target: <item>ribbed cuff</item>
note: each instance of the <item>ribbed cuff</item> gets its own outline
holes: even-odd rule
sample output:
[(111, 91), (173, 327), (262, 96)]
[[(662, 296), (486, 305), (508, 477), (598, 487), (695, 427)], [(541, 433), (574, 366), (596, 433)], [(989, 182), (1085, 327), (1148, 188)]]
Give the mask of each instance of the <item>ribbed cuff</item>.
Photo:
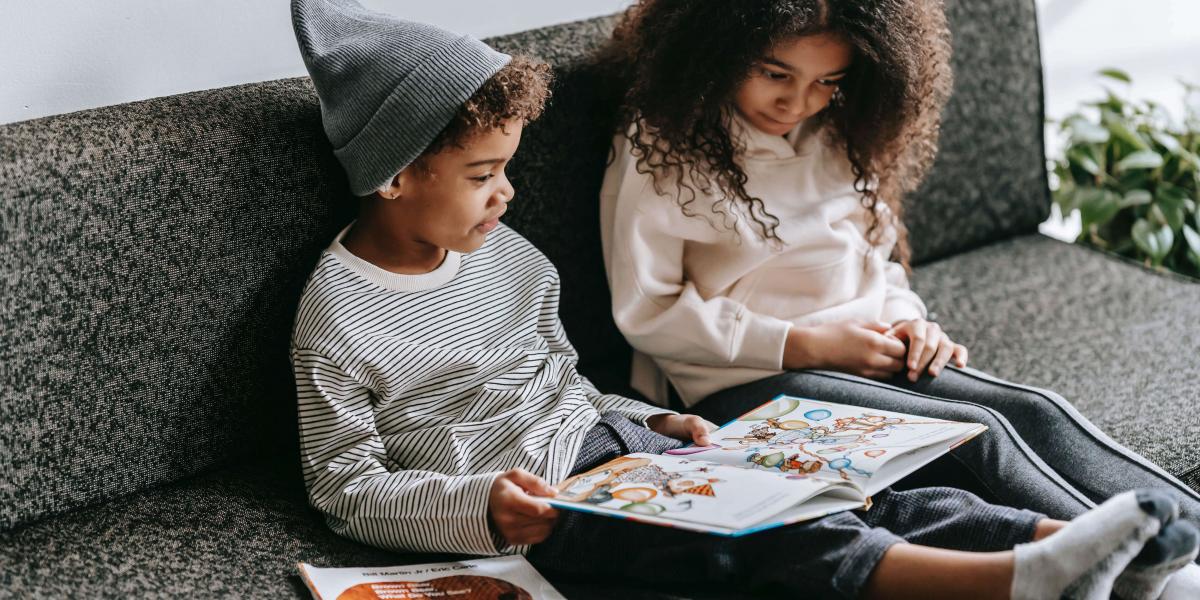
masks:
[(793, 326), (791, 322), (753, 312), (743, 308), (734, 318), (738, 324), (733, 337), (733, 346), (730, 353), (731, 364), (741, 367), (755, 368), (778, 371), (782, 369), (783, 353), (789, 331)]
[(926, 318), (927, 312), (923, 302), (910, 298), (905, 295), (892, 295), (885, 301), (880, 320), (886, 323), (891, 324), (904, 320), (918, 319), (922, 319)]

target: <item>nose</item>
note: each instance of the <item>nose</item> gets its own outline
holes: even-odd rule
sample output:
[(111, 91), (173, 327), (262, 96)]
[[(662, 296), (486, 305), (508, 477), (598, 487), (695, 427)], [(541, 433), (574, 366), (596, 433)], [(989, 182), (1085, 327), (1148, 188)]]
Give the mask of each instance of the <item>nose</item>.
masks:
[(515, 189), (505, 174), (504, 178), (503, 185), (498, 188), (495, 196), (498, 201), (502, 203), (506, 203), (511, 202), (515, 195)]
[(797, 86), (790, 89), (787, 95), (780, 98), (780, 107), (789, 115), (798, 120), (807, 118), (820, 110), (822, 101), (819, 92), (813, 89), (814, 86)]

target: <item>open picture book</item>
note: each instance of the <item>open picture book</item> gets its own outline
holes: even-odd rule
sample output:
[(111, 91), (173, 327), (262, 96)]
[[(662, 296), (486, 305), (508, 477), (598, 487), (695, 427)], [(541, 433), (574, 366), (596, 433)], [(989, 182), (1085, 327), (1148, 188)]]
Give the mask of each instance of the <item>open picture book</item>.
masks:
[(555, 507), (728, 536), (738, 536), (847, 510), (870, 508), (870, 497), (987, 429), (983, 424), (948, 421), (785, 396), (780, 396), (711, 433), (712, 446), (689, 446), (659, 455), (636, 453), (623, 456), (557, 484), (558, 496), (547, 501)]

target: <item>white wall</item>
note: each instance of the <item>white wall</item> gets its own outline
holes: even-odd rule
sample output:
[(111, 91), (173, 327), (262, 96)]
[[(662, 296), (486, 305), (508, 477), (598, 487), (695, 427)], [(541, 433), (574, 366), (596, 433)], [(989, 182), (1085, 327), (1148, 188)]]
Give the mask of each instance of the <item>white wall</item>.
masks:
[[(166, 95), (305, 74), (292, 32), (288, 0), (0, 0), (0, 124)], [(479, 0), (362, 0), (367, 7), (431, 23), (481, 38), (615, 12), (628, 5), (629, 0), (506, 0), (498, 3)]]
[[(0, 0), (0, 124), (140, 99), (305, 74), (290, 27), (286, 0)], [(1093, 72), (1107, 65), (1122, 68), (1134, 75), (1134, 95), (1152, 98), (1179, 112), (1181, 104), (1178, 77), (1200, 80), (1200, 0), (1037, 0), (1041, 18), (1048, 115), (1057, 119), (1102, 92)], [(507, 0), (501, 3), (478, 0), (364, 0), (365, 5), (483, 37), (615, 12), (631, 0)], [(1057, 141), (1049, 140), (1052, 153)]]
[[(1192, 0), (1037, 0), (1039, 10), (1048, 118), (1060, 119), (1078, 109), (1082, 102), (1103, 98), (1105, 84), (1138, 99), (1152, 99), (1162, 104), (1178, 118), (1183, 116), (1183, 88), (1177, 81), (1182, 78), (1200, 85), (1200, 2)], [(1081, 230), (1077, 218), (1060, 219), (1057, 214), (1041, 226), (1042, 233), (1072, 241)], [(1095, 76), (1096, 71), (1108, 67), (1116, 67), (1129, 73), (1134, 81), (1130, 90), (1114, 82), (1103, 82)], [(1056, 157), (1062, 145), (1055, 126), (1047, 126), (1047, 153)]]

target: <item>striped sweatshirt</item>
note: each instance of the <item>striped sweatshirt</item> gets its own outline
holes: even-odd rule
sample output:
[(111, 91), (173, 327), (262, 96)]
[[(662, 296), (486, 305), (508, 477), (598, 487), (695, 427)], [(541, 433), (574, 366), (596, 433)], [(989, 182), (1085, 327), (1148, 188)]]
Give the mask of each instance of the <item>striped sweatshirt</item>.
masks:
[(399, 276), (354, 256), (341, 243), (344, 229), (323, 254), (305, 286), (294, 325), (291, 356), (298, 392), (301, 459), (309, 500), (337, 534), (392, 550), (490, 555), (524, 552), (527, 547), (509, 547), (489, 529), (488, 496), (494, 480), (502, 471), (521, 467), (553, 483), (568, 477), (586, 432), (600, 420), (600, 413), (612, 411), (644, 424), (648, 416), (671, 412), (620, 396), (602, 394), (576, 370), (577, 357), (558, 318), (559, 278), (554, 266), (522, 236), (501, 224), (478, 251), (463, 255), (449, 251), (442, 265), (428, 274)]

